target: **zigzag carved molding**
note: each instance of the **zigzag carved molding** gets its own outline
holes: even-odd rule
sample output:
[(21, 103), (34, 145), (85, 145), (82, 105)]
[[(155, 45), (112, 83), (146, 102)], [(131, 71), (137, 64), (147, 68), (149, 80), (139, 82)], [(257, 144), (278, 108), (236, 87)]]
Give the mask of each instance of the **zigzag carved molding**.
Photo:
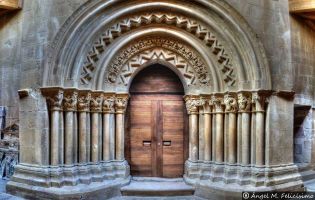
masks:
[(89, 84), (92, 78), (98, 61), (101, 55), (110, 44), (117, 38), (122, 34), (143, 25), (151, 24), (155, 23), (160, 24), (165, 24), (172, 25), (187, 31), (194, 35), (205, 43), (209, 47), (212, 54), (216, 56), (221, 72), (222, 72), (224, 81), (229, 85), (234, 85), (236, 81), (235, 73), (233, 67), (231, 63), (232, 58), (228, 54), (224, 47), (212, 33), (205, 27), (199, 23), (191, 19), (181, 16), (171, 14), (161, 13), (150, 13), (131, 17), (123, 20), (119, 23), (114, 25), (103, 33), (94, 44), (87, 56), (81, 71), (81, 84)]
[(186, 85), (193, 85), (197, 84), (204, 85), (211, 85), (210, 81), (210, 77), (206, 67), (204, 63), (200, 57), (194, 52), (185, 45), (180, 43), (177, 41), (161, 38), (148, 38), (133, 43), (122, 51), (114, 58), (106, 72), (106, 78), (105, 82), (112, 83), (116, 83), (117, 79), (119, 79), (121, 83), (127, 85), (129, 80), (125, 78), (131, 76), (136, 69), (141, 66), (145, 63), (151, 60), (162, 60), (168, 62), (179, 69), (188, 84)]

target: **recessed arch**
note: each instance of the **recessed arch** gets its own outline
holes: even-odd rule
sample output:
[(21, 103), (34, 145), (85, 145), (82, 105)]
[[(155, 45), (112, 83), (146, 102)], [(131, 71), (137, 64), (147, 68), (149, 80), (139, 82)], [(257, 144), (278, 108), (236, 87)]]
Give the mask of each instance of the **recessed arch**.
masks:
[[(233, 60), (235, 68), (231, 72), (237, 71), (237, 77), (244, 77), (234, 89), (271, 89), (270, 75), (268, 65), (263, 48), (253, 32), (248, 25), (236, 11), (223, 1), (215, 0), (209, 2), (198, 0), (193, 2), (189, 1), (175, 1), (169, 2), (162, 0), (155, 2), (147, 2), (138, 0), (125, 2), (121, 0), (108, 2), (104, 1), (97, 2), (89, 1), (71, 16), (56, 37), (49, 54), (44, 74), (43, 86), (69, 86), (84, 87), (79, 84), (79, 73), (76, 73), (76, 77), (70, 77), (67, 73), (84, 65), (86, 55), (93, 56), (91, 49), (97, 50), (93, 53), (98, 53), (97, 49), (102, 42), (97, 39), (106, 37), (103, 33), (109, 30), (112, 37), (107, 39), (112, 41), (125, 35), (124, 31), (120, 32), (124, 26), (123, 20), (137, 15), (144, 20), (134, 30), (142, 29), (140, 30), (150, 29), (150, 23), (146, 24), (146, 18), (145, 11), (149, 9), (155, 13), (168, 12), (172, 8), (173, 17), (168, 19), (162, 17), (162, 21), (154, 20), (156, 26), (174, 26), (175, 29), (181, 29), (189, 34), (191, 38), (203, 38), (206, 30), (210, 30), (210, 42), (213, 35), (215, 38), (212, 42), (216, 45), (214, 49), (219, 50), (219, 59), (222, 63), (221, 55), (223, 59)], [(175, 19), (188, 19), (182, 23), (190, 25), (182, 29), (182, 25), (178, 25)], [(115, 14), (109, 16), (108, 11), (114, 7), (116, 11)], [(133, 28), (125, 24), (125, 29), (133, 33)], [(227, 87), (222, 87), (220, 91), (229, 90), (233, 90), (233, 88)], [(198, 8), (201, 12), (196, 12), (191, 7)], [(230, 69), (226, 66), (227, 76)], [(207, 54), (211, 54), (208, 50), (203, 52)], [(116, 26), (118, 22), (120, 25)]]

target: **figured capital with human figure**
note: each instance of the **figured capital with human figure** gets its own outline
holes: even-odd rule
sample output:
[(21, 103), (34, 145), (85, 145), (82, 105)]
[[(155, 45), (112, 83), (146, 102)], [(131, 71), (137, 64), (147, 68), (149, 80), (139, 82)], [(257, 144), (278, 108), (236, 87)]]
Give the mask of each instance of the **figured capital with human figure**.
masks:
[(215, 112), (223, 112), (224, 110), (224, 102), (223, 95), (221, 94), (215, 94), (211, 97), (210, 104), (211, 105), (212, 105), (214, 109)]
[(80, 90), (78, 94), (78, 111), (83, 112), (87, 112), (91, 109), (90, 108), (91, 92), (87, 90)]
[(63, 109), (63, 105), (62, 104), (63, 100), (64, 92), (62, 88), (55, 87), (52, 87), (48, 88), (41, 88), (41, 90), (42, 94), (46, 97), (47, 101), (48, 104), (51, 111), (58, 111)]
[(237, 108), (238, 108), (236, 96), (235, 94), (231, 94), (229, 93), (230, 94), (225, 94), (224, 99), (225, 111), (228, 112), (237, 112)]
[(193, 95), (188, 95), (184, 97), (185, 103), (186, 103), (186, 107), (188, 114), (198, 114), (199, 109), (198, 107), (202, 106), (205, 102), (204, 100), (199, 97), (201, 96)]
[(68, 89), (64, 91), (64, 93), (63, 106), (65, 111), (76, 111), (77, 109), (77, 102), (78, 94), (77, 90), (73, 89)]
[(115, 95), (113, 94), (106, 94), (104, 95), (103, 106), (103, 112), (106, 113), (114, 113), (115, 111)]
[(92, 92), (91, 95), (90, 108), (91, 112), (101, 112), (102, 110), (103, 96), (104, 98), (103, 92)]
[(239, 111), (242, 112), (249, 112), (251, 108), (251, 94), (248, 92), (240, 92), (238, 95), (238, 103)]

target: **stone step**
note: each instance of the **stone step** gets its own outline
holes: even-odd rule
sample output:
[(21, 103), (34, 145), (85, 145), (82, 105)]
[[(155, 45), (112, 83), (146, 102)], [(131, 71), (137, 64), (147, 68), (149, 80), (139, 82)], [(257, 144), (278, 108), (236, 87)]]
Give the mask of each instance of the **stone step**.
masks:
[(130, 184), (121, 188), (121, 192), (123, 196), (152, 196), (150, 197), (157, 196), (190, 196), (194, 194), (194, 188), (191, 186), (186, 184), (183, 180), (184, 179), (174, 179), (150, 178), (133, 178), (130, 183)]

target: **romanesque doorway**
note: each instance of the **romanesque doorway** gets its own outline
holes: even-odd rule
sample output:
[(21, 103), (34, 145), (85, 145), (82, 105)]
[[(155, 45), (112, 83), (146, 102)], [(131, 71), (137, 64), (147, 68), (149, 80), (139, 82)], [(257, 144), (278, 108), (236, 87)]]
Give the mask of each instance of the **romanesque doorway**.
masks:
[(187, 116), (183, 98), (184, 92), (183, 85), (175, 73), (166, 67), (156, 64), (143, 69), (134, 79), (130, 88), (130, 100), (127, 112), (127, 120), (126, 143), (125, 154), (131, 169), (131, 175), (136, 176), (146, 176), (174, 178), (183, 176), (184, 170), (184, 163), (188, 156), (188, 150)]

